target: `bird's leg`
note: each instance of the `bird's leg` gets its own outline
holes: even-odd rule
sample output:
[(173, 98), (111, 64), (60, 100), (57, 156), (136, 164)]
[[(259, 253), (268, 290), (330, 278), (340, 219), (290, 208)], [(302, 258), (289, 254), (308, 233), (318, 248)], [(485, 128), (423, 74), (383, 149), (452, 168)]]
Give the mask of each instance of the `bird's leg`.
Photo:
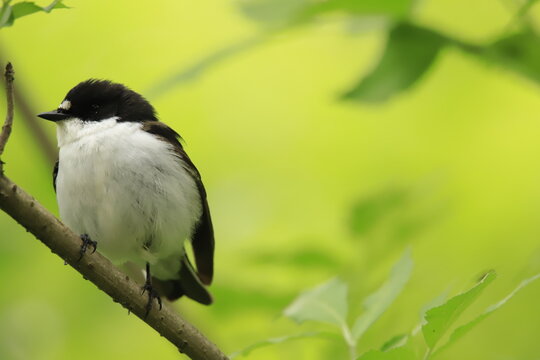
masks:
[(150, 266), (148, 262), (146, 264), (146, 280), (144, 285), (142, 288), (142, 293), (140, 294), (144, 294), (146, 291), (148, 295), (148, 301), (146, 307), (145, 318), (146, 318), (150, 311), (152, 307), (153, 300), (156, 299), (159, 305), (159, 310), (163, 309), (162, 308), (162, 303), (161, 299), (158, 294), (154, 289), (152, 285), (152, 279), (150, 271)]
[(78, 260), (79, 261), (80, 261), (86, 252), (90, 245), (93, 249), (92, 253), (96, 252), (97, 246), (97, 242), (92, 240), (89, 235), (85, 233), (80, 235), (81, 241), (82, 239), (82, 244), (80, 250), (80, 256)]

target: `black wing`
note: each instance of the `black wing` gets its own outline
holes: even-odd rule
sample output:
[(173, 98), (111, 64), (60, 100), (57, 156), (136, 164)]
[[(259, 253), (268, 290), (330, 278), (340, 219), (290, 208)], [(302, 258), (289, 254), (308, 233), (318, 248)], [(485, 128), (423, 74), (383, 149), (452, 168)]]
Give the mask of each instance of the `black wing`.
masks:
[(59, 160), (56, 160), (53, 170), (53, 184), (54, 190), (56, 193), (56, 180), (58, 172), (59, 166)]
[(165, 141), (173, 145), (176, 152), (179, 157), (183, 162), (185, 168), (195, 181), (199, 192), (202, 208), (202, 214), (197, 224), (191, 239), (197, 271), (197, 275), (202, 283), (208, 285), (212, 282), (213, 274), (213, 261), (215, 244), (213, 228), (205, 189), (199, 172), (184, 150), (179, 140), (180, 136), (172, 129), (163, 123), (156, 121), (149, 121), (144, 123), (142, 129), (147, 132), (159, 136)]

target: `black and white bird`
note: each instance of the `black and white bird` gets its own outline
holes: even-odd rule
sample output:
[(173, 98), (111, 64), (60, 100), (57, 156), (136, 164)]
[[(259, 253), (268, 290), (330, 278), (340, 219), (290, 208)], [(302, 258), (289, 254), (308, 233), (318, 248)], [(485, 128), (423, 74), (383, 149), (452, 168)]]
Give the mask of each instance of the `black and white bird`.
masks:
[[(72, 230), (82, 235), (81, 258), (89, 246), (99, 245), (100, 252), (129, 273), (147, 274), (143, 290), (148, 292), (147, 314), (155, 297), (161, 303), (159, 294), (173, 300), (184, 295), (202, 304), (212, 304), (212, 298), (205, 286), (211, 283), (213, 275), (214, 235), (205, 189), (198, 171), (183, 149), (180, 136), (172, 129), (157, 119), (154, 108), (145, 98), (121, 84), (92, 79), (80, 83), (69, 91), (57, 109), (37, 116), (56, 123), (59, 158), (54, 168), (53, 179), (61, 218)], [(196, 269), (191, 263), (184, 248), (185, 240), (191, 240)]]

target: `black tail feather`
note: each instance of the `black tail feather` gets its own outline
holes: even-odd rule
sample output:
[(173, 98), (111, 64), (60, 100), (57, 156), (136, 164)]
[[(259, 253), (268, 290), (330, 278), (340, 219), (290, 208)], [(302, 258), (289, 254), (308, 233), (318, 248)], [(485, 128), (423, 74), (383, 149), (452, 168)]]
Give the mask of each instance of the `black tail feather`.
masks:
[(213, 301), (211, 294), (208, 291), (200, 280), (186, 255), (184, 255), (178, 279), (170, 280), (162, 280), (153, 278), (153, 285), (157, 288), (159, 293), (171, 301), (175, 300), (184, 295), (204, 305), (210, 305)]

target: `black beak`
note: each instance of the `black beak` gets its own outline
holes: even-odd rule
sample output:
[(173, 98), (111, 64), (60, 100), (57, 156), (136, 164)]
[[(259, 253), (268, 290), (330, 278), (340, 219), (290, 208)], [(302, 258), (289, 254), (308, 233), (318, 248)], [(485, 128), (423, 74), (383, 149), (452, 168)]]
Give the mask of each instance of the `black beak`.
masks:
[(41, 113), (37, 115), (37, 116), (47, 120), (53, 121), (54, 122), (66, 119), (70, 117), (71, 117), (71, 115), (64, 113), (60, 112), (57, 110), (53, 110), (53, 111)]

